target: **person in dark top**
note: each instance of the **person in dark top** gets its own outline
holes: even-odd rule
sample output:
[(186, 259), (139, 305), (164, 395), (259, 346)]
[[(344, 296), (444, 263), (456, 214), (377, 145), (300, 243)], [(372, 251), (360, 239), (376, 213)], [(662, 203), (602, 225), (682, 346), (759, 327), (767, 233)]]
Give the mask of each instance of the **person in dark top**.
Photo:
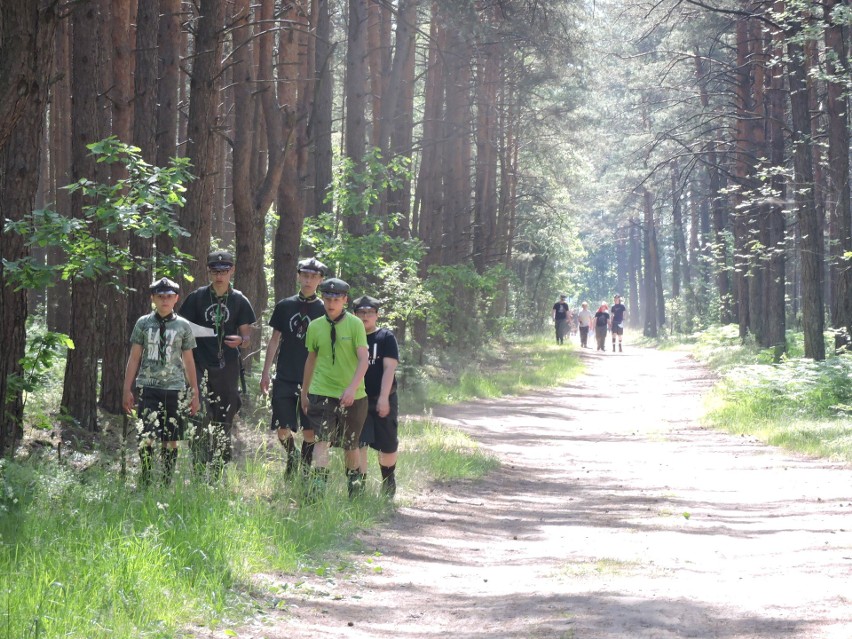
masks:
[(206, 409), (204, 416), (194, 420), (190, 441), (195, 468), (198, 472), (211, 471), (211, 478), (218, 477), (232, 454), (231, 433), (234, 419), (242, 404), (239, 387), (242, 365), (240, 349), (247, 349), (251, 342), (251, 330), (256, 318), (252, 305), (246, 297), (231, 285), (235, 265), (233, 255), (227, 251), (213, 251), (208, 256), (207, 262), (210, 284), (197, 289), (188, 295), (178, 310), (178, 314), (193, 324), (197, 345), (193, 352), (199, 386), (205, 399)]
[(568, 318), (570, 310), (566, 300), (566, 295), (562, 294), (558, 302), (553, 305), (552, 316), (555, 322), (556, 340), (558, 344), (563, 344), (564, 337), (568, 329)]
[(377, 451), (382, 481), (382, 493), (392, 499), (396, 491), (395, 473), (398, 448), (398, 400), (396, 392), (397, 386), (395, 374), (399, 361), (399, 349), (397, 341), (391, 329), (377, 327), (380, 305), (378, 299), (365, 295), (354, 300), (353, 309), (356, 316), (363, 322), (367, 335), (369, 366), (364, 379), (368, 402), (368, 413), (361, 434), (360, 460), (361, 486), (365, 485), (368, 466), (368, 446)]
[(610, 316), (608, 306), (605, 302), (602, 302), (598, 310), (595, 314), (595, 332), (597, 344), (597, 350), (601, 351), (605, 351), (606, 337)]
[[(315, 435), (306, 418), (303, 419), (299, 404), (304, 368), (308, 353), (305, 343), (308, 325), (314, 319), (324, 316), (325, 312), (323, 303), (316, 293), (317, 288), (327, 272), (327, 266), (314, 258), (307, 258), (297, 263), (297, 274), (299, 292), (276, 303), (269, 324), (274, 329), (267, 348), (261, 379), (261, 391), (268, 395), (270, 386), (270, 370), (277, 353), (275, 378), (272, 382), (272, 416), (271, 429), (276, 431), (278, 439), (286, 452), (286, 475), (291, 476), (301, 460), (303, 470), (308, 471), (312, 461)], [(303, 441), (300, 454), (296, 450), (294, 435), (302, 426)]]
[(614, 303), (610, 310), (612, 315), (611, 321), (612, 349), (614, 353), (616, 349), (616, 337), (618, 340), (618, 351), (622, 353), (622, 341), (624, 329), (624, 324), (626, 317), (626, 306), (621, 303), (621, 296), (616, 294), (614, 297)]

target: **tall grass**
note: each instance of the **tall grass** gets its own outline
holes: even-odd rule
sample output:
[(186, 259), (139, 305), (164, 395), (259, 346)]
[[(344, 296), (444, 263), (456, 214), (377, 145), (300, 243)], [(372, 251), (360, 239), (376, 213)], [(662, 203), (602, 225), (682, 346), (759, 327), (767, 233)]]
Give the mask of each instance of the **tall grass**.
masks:
[(402, 395), (403, 407), (410, 412), (421, 412), (430, 406), (450, 404), (468, 400), (521, 394), (528, 391), (557, 385), (575, 378), (582, 370), (582, 365), (574, 350), (568, 345), (560, 346), (553, 344), (553, 338), (541, 335), (518, 337), (514, 342), (497, 346), (490, 352), (482, 353), (478, 360), (472, 360), (469, 355), (458, 354), (456, 360), (442, 361), (439, 367), (434, 368), (428, 381), (414, 380)]
[(852, 357), (830, 355), (825, 361), (817, 362), (794, 356), (801, 351), (802, 335), (794, 333), (787, 334), (788, 348), (792, 355), (777, 363), (772, 363), (773, 352), (755, 346), (752, 340), (741, 341), (736, 326), (713, 328), (700, 335), (693, 346), (694, 355), (720, 373), (722, 379), (711, 395), (706, 421), (711, 425), (733, 433), (753, 435), (768, 443), (807, 454), (852, 462), (852, 386), (849, 382), (852, 371)]
[(300, 485), (287, 483), (276, 465), (251, 461), (239, 472), (231, 472), (222, 486), (178, 481), (174, 487), (137, 492), (116, 482), (113, 474), (92, 469), (82, 474), (54, 461), (36, 465), (4, 464), (5, 514), (0, 520), (0, 638), (17, 639), (32, 637), (173, 637), (188, 621), (218, 627), (249, 604), (240, 594), (252, 589), (252, 575), (260, 571), (291, 571), (315, 561), (325, 552), (356, 531), (374, 524), (389, 506), (377, 497), (350, 502), (343, 494), (342, 469), (326, 498), (309, 507), (295, 507), (301, 499)]

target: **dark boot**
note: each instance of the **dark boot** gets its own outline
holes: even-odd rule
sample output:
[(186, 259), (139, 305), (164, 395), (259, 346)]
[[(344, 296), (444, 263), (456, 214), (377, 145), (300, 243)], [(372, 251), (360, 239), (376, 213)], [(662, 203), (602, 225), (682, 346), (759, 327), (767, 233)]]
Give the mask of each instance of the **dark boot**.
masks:
[(380, 466), (382, 477), (382, 494), (391, 500), (395, 495), (396, 490), (395, 471), (395, 464), (394, 466), (388, 467)]
[(167, 486), (171, 484), (178, 455), (178, 450), (174, 448), (163, 447), (162, 452), (163, 470), (162, 481), (163, 485)]
[(312, 462), (314, 447), (314, 442), (303, 441), (301, 447), (301, 462), (303, 474), (307, 475), (309, 473)]
[(347, 474), (348, 494), (349, 498), (352, 499), (364, 494), (366, 485), (366, 474), (362, 474), (358, 469), (347, 469), (346, 474)]
[(280, 440), (283, 447), (284, 447), (286, 460), (285, 475), (288, 477), (292, 476), (298, 465), (299, 458), (296, 454), (294, 437), (289, 437), (285, 440)]
[(619, 342), (618, 349), (619, 352), (623, 352), (622, 349), (622, 344), (623, 343)]

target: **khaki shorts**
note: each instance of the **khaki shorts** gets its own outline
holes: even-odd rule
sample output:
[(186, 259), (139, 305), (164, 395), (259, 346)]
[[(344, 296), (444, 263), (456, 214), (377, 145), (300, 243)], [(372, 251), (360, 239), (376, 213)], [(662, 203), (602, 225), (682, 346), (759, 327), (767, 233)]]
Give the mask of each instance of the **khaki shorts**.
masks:
[(335, 398), (311, 394), (308, 398), (310, 403), (307, 416), (315, 435), (316, 441), (327, 441), (333, 446), (341, 447), (345, 450), (355, 450), (359, 448), (360, 435), (367, 415), (368, 407), (368, 401), (366, 397), (354, 401), (352, 405), (347, 408), (341, 407), (339, 398)]

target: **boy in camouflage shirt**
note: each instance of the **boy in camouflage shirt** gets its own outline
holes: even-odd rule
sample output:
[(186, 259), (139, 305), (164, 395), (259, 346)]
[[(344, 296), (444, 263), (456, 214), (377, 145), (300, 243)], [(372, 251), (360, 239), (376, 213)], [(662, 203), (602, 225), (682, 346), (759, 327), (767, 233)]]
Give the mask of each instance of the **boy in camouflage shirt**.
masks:
[(189, 323), (174, 313), (174, 307), (179, 297), (179, 286), (167, 278), (163, 278), (150, 285), (151, 295), (156, 311), (138, 318), (130, 339), (132, 345), (125, 372), (123, 408), (129, 414), (136, 408), (140, 421), (138, 427), (140, 442), (139, 450), (141, 465), (140, 485), (148, 485), (151, 480), (154, 441), (159, 438), (162, 446), (163, 472), (164, 483), (170, 482), (177, 459), (177, 442), (182, 436), (184, 421), (179, 405), (189, 385), (190, 391), (190, 416), (199, 410), (199, 392), (192, 350), (197, 345)]

